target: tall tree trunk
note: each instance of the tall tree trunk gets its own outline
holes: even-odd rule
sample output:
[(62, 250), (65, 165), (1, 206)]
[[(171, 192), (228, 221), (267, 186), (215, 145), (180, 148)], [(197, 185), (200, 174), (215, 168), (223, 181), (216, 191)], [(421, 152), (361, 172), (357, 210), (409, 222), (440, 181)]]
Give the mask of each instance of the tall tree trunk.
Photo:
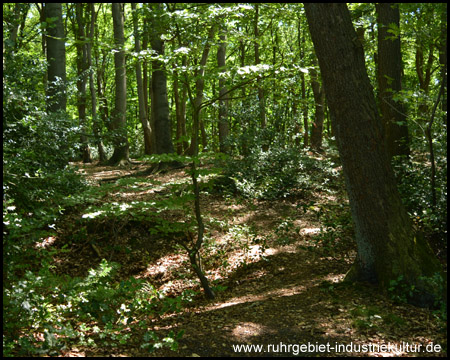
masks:
[[(423, 93), (423, 98), (426, 98), (429, 92), (429, 87), (431, 79), (432, 66), (434, 58), (433, 54), (434, 50), (434, 46), (430, 44), (430, 47), (426, 63), (424, 63), (424, 45), (417, 40), (415, 59), (415, 67), (419, 82), (419, 86)], [(419, 119), (424, 125), (427, 121), (429, 108), (425, 100), (421, 100), (419, 104)]]
[(174, 63), (174, 78), (173, 85), (174, 97), (176, 117), (176, 151), (180, 156), (183, 152), (183, 144), (181, 140), (182, 136), (182, 119), (181, 106), (181, 102), (179, 94), (179, 90), (178, 71), (176, 70), (176, 66)]
[(378, 86), (379, 104), (382, 121), (384, 126), (388, 153), (390, 157), (397, 155), (410, 155), (408, 129), (405, 112), (401, 102), (393, 100), (393, 96), (401, 91), (402, 62), (400, 44), (400, 35), (394, 36), (390, 30), (390, 25), (395, 25), (398, 29), (400, 25), (400, 17), (398, 4), (388, 3), (376, 3), (376, 9), (378, 16)]
[(94, 3), (90, 3), (89, 6), (91, 16), (90, 27), (88, 35), (89, 41), (87, 44), (87, 56), (89, 71), (89, 84), (91, 99), (92, 118), (93, 124), (93, 128), (94, 140), (98, 150), (100, 164), (101, 163), (105, 162), (107, 159), (106, 153), (102, 142), (101, 135), (101, 125), (100, 125), (97, 113), (97, 103), (96, 92), (94, 84), (94, 70), (92, 66), (92, 50), (93, 40), (95, 32), (95, 24), (97, 16)]
[(311, 81), (311, 85), (313, 92), (315, 103), (315, 119), (311, 127), (311, 148), (315, 150), (320, 150), (322, 145), (323, 128), (324, 118), (325, 94), (323, 88), (320, 83), (318, 77), (317, 71), (314, 69), (310, 69)]
[[(167, 79), (166, 74), (163, 68), (163, 62), (159, 60), (152, 60), (152, 66), (153, 70), (152, 75), (152, 90), (153, 94), (152, 101), (152, 110), (154, 121), (154, 127), (156, 142), (156, 154), (172, 153), (174, 152), (174, 148), (171, 136), (171, 128), (169, 107), (167, 95)], [(153, 17), (152, 22), (154, 29), (151, 39), (151, 46), (157, 55), (164, 55), (164, 43), (161, 38), (161, 34), (163, 29), (159, 18), (158, 20), (157, 15), (161, 10), (161, 3), (153, 7), (157, 14)]]
[[(46, 22), (46, 16), (45, 3), (41, 3), (42, 7), (39, 7), (39, 3), (35, 3), (39, 13), (40, 18), (40, 22), (41, 24)], [(47, 35), (45, 31), (42, 31), (41, 41), (42, 55), (47, 58), (47, 43), (46, 38), (47, 40)], [(44, 89), (47, 89), (48, 79), (48, 72), (45, 72), (43, 76), (43, 83)]]
[(200, 59), (199, 68), (195, 72), (196, 83), (196, 87), (195, 98), (190, 95), (190, 99), (193, 104), (193, 126), (191, 142), (189, 154), (194, 156), (198, 155), (199, 149), (198, 143), (198, 139), (200, 128), (200, 115), (201, 107), (203, 99), (204, 81), (204, 75), (206, 64), (210, 49), (212, 41), (214, 37), (216, 29), (215, 25), (212, 25), (208, 33), (208, 37)]
[[(262, 82), (260, 77), (258, 77), (257, 82), (258, 94), (260, 123), (261, 129), (266, 129), (266, 116), (265, 101), (265, 97), (264, 90), (262, 86)], [(254, 34), (255, 38), (254, 48), (255, 54), (255, 65), (260, 64), (259, 47), (259, 28), (258, 24), (259, 18), (259, 5), (257, 2), (255, 5)], [(268, 151), (269, 144), (263, 142), (262, 146), (264, 151)]]
[[(151, 131), (148, 119), (147, 106), (145, 97), (144, 86), (142, 75), (141, 62), (139, 58), (136, 61), (136, 78), (138, 94), (139, 110), (139, 118), (143, 129), (144, 137), (144, 150), (145, 154), (150, 155), (151, 153)], [(138, 26), (138, 17), (136, 11), (136, 3), (131, 3), (132, 10), (135, 46), (135, 51), (138, 55), (140, 52), (140, 44)]]
[[(447, 61), (447, 11), (441, 11), (441, 34), (439, 38), (439, 61), (441, 72), (441, 78), (443, 79), (445, 86), (444, 93), (447, 94), (447, 65), (446, 67)], [(447, 96), (444, 96), (441, 103), (441, 109), (443, 114), (443, 121), (446, 122), (447, 116)], [(447, 7), (447, 4), (444, 5)]]
[[(143, 64), (143, 79), (144, 95), (150, 131), (150, 154), (156, 153), (156, 140), (154, 126), (154, 121), (153, 112), (151, 106), (151, 102), (153, 97), (152, 84), (152, 62), (147, 60), (145, 57)], [(144, 20), (144, 27), (143, 48), (148, 49), (150, 38), (150, 29), (152, 26), (148, 15)], [(149, 4), (144, 4), (144, 6), (148, 8)]]
[[(220, 152), (225, 153), (229, 153), (229, 147), (227, 144), (227, 138), (229, 135), (228, 112), (228, 98), (226, 85), (226, 81), (223, 77), (219, 77), (219, 94), (220, 98), (219, 103), (219, 124), (218, 128), (219, 132), (219, 146)], [(220, 32), (220, 42), (217, 53), (217, 59), (219, 70), (222, 73), (226, 71), (226, 30), (225, 25), (222, 25)]]
[(112, 3), (112, 10), (114, 34), (114, 38), (116, 50), (114, 54), (115, 74), (115, 83), (116, 87), (115, 98), (115, 106), (111, 115), (112, 119), (112, 129), (114, 137), (114, 152), (108, 163), (112, 165), (116, 165), (120, 163), (129, 161), (129, 147), (127, 135), (126, 118), (126, 71), (124, 41), (124, 23), (122, 10), (122, 3)]
[(48, 68), (47, 105), (47, 111), (50, 113), (60, 111), (66, 111), (66, 104), (67, 100), (66, 95), (66, 71), (65, 48), (65, 37), (62, 19), (62, 7), (61, 3), (46, 3), (45, 10), (46, 18), (56, 19), (47, 29), (47, 54)]
[(81, 132), (80, 138), (81, 144), (81, 154), (83, 163), (90, 163), (92, 160), (87, 136), (86, 117), (86, 111), (87, 95), (86, 90), (88, 65), (87, 56), (87, 46), (85, 33), (84, 8), (84, 3), (75, 3), (76, 17), (76, 26), (74, 23), (74, 30), (76, 38), (77, 60), (77, 88), (78, 92), (77, 97), (77, 105), (79, 121)]
[[(181, 89), (181, 93), (180, 95), (179, 78), (179, 74), (176, 68), (176, 66), (174, 63), (174, 82), (173, 86), (174, 90), (174, 96), (176, 115), (176, 137), (177, 143), (176, 145), (177, 153), (180, 154), (184, 153), (189, 147), (188, 143), (186, 139), (186, 103), (187, 93), (186, 84), (182, 84)], [(187, 56), (183, 56), (182, 61), (182, 66), (185, 67), (187, 62), (186, 57)]]
[[(436, 184), (436, 168), (434, 152), (433, 143), (432, 128), (434, 121), (436, 110), (440, 102), (441, 97), (443, 97), (445, 93), (446, 86), (447, 72), (447, 64), (445, 60), (444, 68), (442, 69), (441, 76), (442, 74), (441, 84), (437, 99), (433, 108), (431, 116), (429, 121), (425, 130), (425, 134), (428, 144), (429, 152), (430, 156), (431, 170), (430, 177), (431, 191), (431, 195), (433, 210), (435, 210), (437, 205)], [(445, 55), (445, 59), (447, 56), (447, 46), (445, 46)]]
[(108, 130), (111, 130), (111, 124), (109, 120), (108, 102), (105, 94), (106, 84), (105, 72), (106, 70), (106, 55), (105, 51), (103, 54), (102, 64), (100, 66), (99, 59), (100, 55), (96, 50), (97, 55), (96, 56), (96, 60), (97, 74), (96, 78), (97, 82), (97, 90), (99, 105), (99, 110), (100, 116), (102, 123), (106, 126)]
[[(304, 130), (303, 139), (303, 148), (307, 148), (309, 144), (308, 121), (308, 107), (306, 99), (306, 89), (305, 76), (304, 72), (300, 72), (301, 90), (301, 105), (303, 121)], [(301, 19), (302, 18), (298, 17), (297, 30), (298, 30), (297, 34), (298, 38), (297, 39), (299, 49), (300, 65), (301, 67), (305, 67), (304, 60), (305, 36), (304, 35), (305, 31), (301, 32)]]
[(417, 290), (410, 301), (422, 306), (433, 305), (437, 289), (431, 289), (430, 282), (423, 280), (423, 276), (429, 277), (441, 271), (440, 265), (431, 249), (424, 239), (413, 232), (412, 225), (407, 213), (401, 202), (388, 156), (381, 122), (379, 118), (372, 87), (365, 68), (363, 48), (356, 35), (348, 9), (344, 3), (333, 4), (305, 3), (305, 10), (315, 51), (318, 58), (326, 94), (338, 143), (355, 230), (358, 249), (356, 260), (346, 277), (349, 281), (366, 281), (377, 283), (385, 290), (390, 286), (390, 280), (397, 280), (401, 275), (408, 286), (414, 286)]
[[(252, 121), (249, 121), (243, 125), (241, 140), (241, 151), (242, 155), (246, 156), (249, 152), (248, 139), (248, 135), (251, 130), (252, 125)], [(240, 39), (240, 44), (239, 48), (240, 52), (240, 66), (243, 67), (245, 66), (245, 57), (246, 53), (245, 44), (244, 40)], [(245, 104), (246, 95), (246, 91), (244, 85), (241, 89), (241, 94), (243, 100), (244, 98), (244, 102)]]
[(202, 143), (202, 148), (204, 151), (207, 150), (208, 142), (206, 131), (205, 124), (202, 118), (200, 116), (199, 119), (200, 131)]

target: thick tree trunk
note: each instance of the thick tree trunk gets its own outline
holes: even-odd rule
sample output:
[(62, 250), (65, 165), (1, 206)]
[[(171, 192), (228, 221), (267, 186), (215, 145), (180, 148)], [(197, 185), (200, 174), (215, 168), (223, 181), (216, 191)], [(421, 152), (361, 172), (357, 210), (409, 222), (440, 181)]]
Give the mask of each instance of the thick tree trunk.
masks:
[[(154, 118), (154, 126), (156, 142), (156, 154), (173, 153), (174, 149), (171, 137), (171, 130), (169, 112), (169, 106), (167, 96), (167, 80), (166, 75), (163, 70), (161, 61), (155, 60), (153, 63), (152, 86), (153, 97), (152, 100), (152, 110)], [(159, 54), (163, 54), (163, 45), (162, 40), (158, 38), (154, 38), (152, 41), (152, 49), (156, 51)]]
[(349, 12), (345, 4), (331, 4), (307, 3), (305, 8), (312, 38), (318, 59), (340, 153), (355, 228), (358, 251), (356, 260), (346, 279), (353, 281), (367, 281), (379, 284), (382, 289), (388, 289), (391, 280), (396, 280), (402, 275), (408, 287), (414, 285), (418, 291), (410, 301), (425, 306), (433, 303), (435, 291), (428, 282), (421, 280), (423, 276), (429, 277), (442, 269), (431, 249), (424, 239), (413, 232), (412, 225), (400, 198), (388, 156), (381, 122), (379, 118), (373, 92), (365, 67), (363, 49), (353, 28)]
[(66, 96), (66, 71), (65, 48), (65, 37), (62, 19), (62, 7), (61, 3), (45, 3), (45, 10), (46, 18), (56, 19), (54, 23), (47, 28), (47, 51), (48, 69), (47, 104), (47, 110), (49, 113), (59, 111), (65, 111), (67, 99)]
[(398, 27), (400, 18), (398, 4), (388, 3), (378, 3), (376, 6), (378, 17), (378, 88), (379, 104), (382, 121), (384, 126), (388, 153), (390, 157), (397, 155), (409, 155), (409, 138), (405, 112), (401, 102), (393, 100), (393, 95), (401, 91), (401, 84), (402, 64), (400, 44), (400, 39), (399, 35), (392, 39), (393, 35), (389, 30), (392, 23)]
[[(156, 142), (156, 153), (159, 154), (174, 153), (174, 148), (171, 136), (171, 128), (169, 107), (167, 95), (167, 78), (164, 70), (162, 61), (158, 60), (154, 60), (152, 63), (153, 70), (152, 75), (152, 91), (153, 95), (152, 100), (152, 111), (154, 123), (154, 127)], [(151, 46), (157, 55), (164, 55), (164, 43), (161, 39), (162, 26), (156, 16), (153, 19), (153, 24), (155, 30), (151, 39)], [(161, 7), (159, 3), (156, 7), (156, 12)]]
[(115, 45), (117, 48), (114, 54), (116, 92), (115, 97), (115, 107), (111, 115), (112, 119), (112, 129), (114, 133), (114, 143), (115, 147), (114, 152), (109, 161), (110, 165), (115, 165), (124, 161), (129, 162), (129, 147), (127, 135), (126, 120), (126, 74), (124, 40), (124, 24), (122, 10), (121, 12), (122, 3), (112, 3), (112, 9), (113, 21)]

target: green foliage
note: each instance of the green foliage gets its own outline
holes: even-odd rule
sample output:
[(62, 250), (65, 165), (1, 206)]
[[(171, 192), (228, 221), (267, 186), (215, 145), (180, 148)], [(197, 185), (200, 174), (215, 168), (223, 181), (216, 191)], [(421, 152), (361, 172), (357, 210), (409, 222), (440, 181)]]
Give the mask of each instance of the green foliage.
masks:
[(302, 152), (295, 148), (271, 147), (268, 151), (264, 151), (258, 147), (251, 150), (250, 154), (242, 159), (233, 160), (228, 163), (224, 170), (224, 175), (233, 180), (238, 191), (245, 197), (261, 199), (272, 199), (285, 197), (303, 192), (308, 190), (328, 188), (332, 181), (336, 182), (339, 178), (339, 173), (334, 168), (334, 164), (331, 160), (323, 159), (316, 159), (309, 156), (306, 152)]
[(406, 161), (401, 158), (394, 158), (393, 163), (397, 178), (399, 181), (398, 187), (402, 197), (403, 203), (406, 207), (410, 215), (414, 220), (426, 234), (436, 236), (439, 238), (443, 246), (446, 246), (445, 242), (447, 231), (447, 164), (446, 155), (438, 153), (436, 170), (436, 185), (437, 202), (436, 207), (433, 207), (431, 193), (430, 171), (429, 164), (423, 161), (414, 161), (416, 160)]
[(296, 241), (296, 239), (295, 235), (298, 235), (300, 228), (295, 226), (293, 221), (295, 220), (291, 219), (292, 218), (287, 218), (282, 220), (275, 230), (276, 242), (281, 245), (284, 245), (289, 244), (295, 241)]
[(435, 273), (433, 276), (429, 277), (422, 276), (417, 279), (417, 285), (407, 283), (403, 275), (399, 275), (399, 277), (390, 281), (390, 285), (388, 291), (392, 300), (401, 303), (411, 302), (411, 300), (418, 296), (420, 301), (421, 297), (419, 288), (428, 290), (433, 296), (433, 302), (427, 305), (434, 309), (433, 311), (436, 316), (445, 322), (447, 318), (447, 284), (441, 273)]
[[(45, 354), (55, 354), (62, 348), (75, 345), (106, 346), (115, 347), (137, 341), (144, 345), (150, 351), (163, 346), (176, 349), (178, 340), (183, 333), (172, 333), (161, 339), (154, 333), (149, 338), (149, 332), (142, 333), (149, 325), (149, 318), (172, 312), (178, 312), (185, 301), (189, 301), (189, 296), (183, 295), (176, 298), (168, 298), (145, 281), (132, 278), (118, 282), (113, 280), (119, 265), (103, 260), (97, 268), (91, 269), (85, 278), (69, 278), (55, 275), (43, 268), (39, 275), (27, 270), (24, 277), (10, 288), (4, 289), (4, 333), (3, 344), (8, 354), (30, 355)], [(39, 341), (34, 335), (44, 333), (44, 341)], [(132, 328), (133, 338), (127, 329)]]
[[(67, 21), (67, 114), (46, 113), (46, 62), (40, 37), (55, 18), (40, 19), (37, 5), (4, 3), (3, 116), (3, 260), (4, 286), (3, 297), (4, 355), (59, 355), (58, 351), (76, 345), (113, 348), (134, 342), (149, 351), (165, 346), (175, 350), (181, 333), (171, 332), (161, 339), (151, 328), (148, 318), (180, 310), (185, 301), (192, 301), (196, 293), (189, 291), (176, 298), (167, 298), (150, 284), (133, 278), (117, 281), (117, 264), (102, 261), (83, 279), (54, 274), (53, 259), (60, 252), (37, 246), (54, 234), (60, 217), (70, 207), (82, 206), (85, 211), (75, 236), (82, 240), (88, 235), (88, 227), (103, 218), (151, 224), (151, 234), (177, 240), (187, 232), (195, 233), (197, 226), (192, 209), (194, 187), (186, 183), (163, 184), (129, 178), (99, 187), (88, 187), (73, 168), (67, 166), (69, 160), (78, 158), (80, 131), (76, 107), (79, 97), (75, 89), (76, 57), (71, 21), (76, 21), (73, 7), (63, 5), (63, 15)], [(205, 81), (202, 119), (208, 147), (217, 145), (217, 102), (204, 106), (218, 95), (217, 78), (225, 79), (234, 103), (229, 107), (230, 133), (226, 143), (239, 158), (226, 160), (222, 175), (214, 177), (217, 169), (197, 168), (194, 176), (201, 180), (200, 191), (218, 190), (230, 198), (239, 193), (245, 197), (271, 200), (315, 191), (332, 192), (341, 185), (338, 167), (330, 159), (314, 157), (293, 147), (294, 139), (300, 139), (308, 129), (300, 129), (301, 117), (314, 106), (305, 67), (313, 65), (314, 57), (301, 4), (267, 4), (259, 8), (259, 36), (254, 33), (255, 5), (244, 4), (195, 6), (169, 3), (157, 8), (142, 5), (137, 10), (142, 33), (148, 32), (146, 18), (157, 10), (163, 39), (177, 39), (166, 43), (166, 54), (156, 57), (164, 63), (168, 78), (168, 95), (173, 93), (177, 70), (179, 94), (186, 107), (186, 140), (191, 139), (193, 102), (187, 100), (187, 86), (193, 94), (195, 81)], [(446, 110), (438, 109), (432, 133), (437, 168), (436, 181), (437, 205), (431, 203), (430, 167), (424, 129), (435, 101), (441, 74), (435, 63), (426, 64), (426, 58), (437, 60), (447, 12), (444, 4), (401, 4), (401, 28), (390, 27), (392, 35), (402, 32), (402, 41), (412, 46), (402, 47), (404, 70), (404, 90), (394, 95), (394, 100), (405, 103), (413, 155), (410, 162), (393, 159), (403, 201), (416, 224), (429, 236), (439, 238), (444, 249), (447, 230), (447, 149)], [(111, 128), (108, 118), (112, 110), (114, 94), (113, 40), (111, 10), (104, 4), (96, 4), (97, 35), (92, 41), (93, 70), (101, 83), (98, 112), (100, 132), (107, 149), (121, 133)], [(303, 209), (315, 211), (322, 225), (314, 241), (332, 254), (342, 238), (353, 232), (347, 205), (323, 208), (302, 202)], [(138, 117), (135, 68), (127, 65), (127, 129), (132, 157), (143, 154), (142, 130)], [(202, 80), (195, 77), (209, 27), (220, 19), (227, 31), (227, 70), (220, 74), (214, 54), (219, 38), (214, 39)], [(350, 7), (356, 22), (366, 30), (364, 45), (368, 72), (375, 84), (375, 66), (374, 5), (353, 3)], [(242, 265), (246, 264), (256, 245), (264, 253), (267, 236), (259, 237), (256, 230), (244, 224), (227, 228), (233, 240), (232, 249), (243, 250)], [(219, 244), (205, 231), (205, 265), (219, 264), (225, 271), (229, 266), (227, 244)], [(148, 190), (149, 185), (155, 188), (155, 200), (128, 203), (110, 200), (110, 193)], [(282, 245), (292, 243), (297, 232), (293, 219), (287, 217), (275, 227), (275, 241)], [(152, 163), (179, 163), (209, 161), (210, 153), (193, 158), (171, 154), (142, 157)], [(390, 292), (396, 301), (405, 301), (417, 291), (399, 278), (391, 282)], [(416, 73), (418, 49), (424, 54), (421, 69), (431, 68), (429, 87), (423, 90)], [(376, 313), (360, 312), (354, 326), (365, 331), (377, 325)], [(127, 58), (145, 60), (148, 66), (155, 58), (147, 48), (138, 54), (127, 51)], [(442, 294), (446, 285), (442, 277), (421, 279)], [(435, 298), (435, 315), (446, 321), (446, 300)], [(88, 96), (85, 135), (92, 140), (93, 124)], [(255, 43), (260, 45), (261, 59), (272, 64), (245, 65), (254, 63), (254, 52), (249, 50)], [(255, 88), (264, 89), (265, 128), (261, 128), (261, 103)], [(127, 49), (132, 48), (131, 26), (126, 22)], [(382, 319), (387, 323), (401, 323), (401, 319), (394, 316)], [(334, 284), (322, 283), (321, 291), (333, 291)], [(302, 95), (302, 78), (306, 74), (306, 94)], [(181, 215), (182, 221), (175, 221), (168, 215)]]
[[(77, 131), (65, 114), (58, 113), (52, 114), (47, 114), (32, 102), (40, 103), (39, 107), (44, 101), (43, 97), (36, 96), (33, 92), (33, 87), (26, 84), (17, 83), (16, 78), (9, 75), (3, 89), (3, 152), (3, 187), (5, 199), (14, 199), (15, 205), (22, 209), (28, 209), (36, 207), (40, 202), (52, 199), (56, 202), (63, 196), (77, 190), (81, 185), (79, 178), (74, 173), (66, 168), (68, 161), (74, 154), (73, 146)], [(33, 81), (35, 77), (44, 75), (40, 66), (32, 70), (25, 67), (30, 73), (29, 75)]]
[(408, 299), (412, 298), (417, 291), (415, 285), (408, 284), (404, 279), (404, 275), (399, 275), (397, 279), (394, 279), (390, 281), (388, 290), (390, 294), (391, 299), (397, 302), (402, 303), (407, 303)]
[(324, 252), (330, 254), (334, 254), (338, 248), (339, 245), (344, 245), (349, 241), (341, 241), (344, 239), (350, 239), (354, 233), (352, 220), (350, 210), (347, 204), (340, 204), (332, 205), (328, 204), (326, 208), (320, 205), (313, 206), (309, 206), (310, 210), (316, 213), (317, 218), (320, 219), (321, 226), (319, 234), (318, 234), (313, 237), (313, 241), (317, 244), (319, 244)]
[(368, 307), (358, 306), (350, 311), (350, 314), (355, 318), (352, 323), (353, 327), (354, 327), (360, 332), (377, 331), (382, 324), (382, 316), (379, 315), (383, 312), (377, 307), (373, 306)]
[(419, 281), (426, 284), (428, 288), (432, 289), (436, 295), (434, 299), (433, 310), (434, 315), (438, 317), (443, 323), (444, 321), (446, 326), (447, 319), (447, 281), (440, 273), (436, 273), (431, 277), (420, 277)]

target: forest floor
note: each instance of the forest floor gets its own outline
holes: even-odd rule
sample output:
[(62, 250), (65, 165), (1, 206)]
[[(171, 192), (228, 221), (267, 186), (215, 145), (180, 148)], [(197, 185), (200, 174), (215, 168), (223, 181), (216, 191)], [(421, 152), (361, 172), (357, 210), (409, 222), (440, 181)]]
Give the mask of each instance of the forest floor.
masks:
[[(206, 227), (207, 244), (203, 253), (206, 274), (217, 290), (215, 300), (206, 300), (190, 265), (185, 251), (149, 234), (149, 229), (131, 216), (94, 218), (81, 228), (79, 221), (88, 210), (79, 205), (67, 213), (59, 227), (58, 246), (68, 245), (67, 251), (59, 257), (57, 271), (75, 276), (84, 276), (104, 258), (122, 264), (119, 276), (145, 279), (172, 298), (189, 289), (196, 291), (195, 299), (180, 311), (153, 318), (153, 330), (159, 334), (184, 330), (177, 352), (162, 348), (150, 354), (142, 349), (125, 345), (114, 348), (77, 347), (66, 351), (65, 356), (308, 356), (446, 356), (446, 327), (428, 310), (393, 301), (368, 284), (350, 285), (342, 282), (356, 254), (352, 228), (341, 219), (349, 218), (345, 191), (312, 193), (275, 200), (259, 201), (212, 192), (201, 194), (201, 208)], [(144, 169), (143, 164), (130, 168), (116, 168), (76, 164), (92, 186), (111, 184), (102, 201), (124, 203), (151, 201), (157, 196), (173, 197), (164, 184), (190, 182), (183, 168), (139, 177), (139, 187), (131, 181), (114, 188), (114, 181), (119, 177), (136, 174)], [(78, 233), (81, 240), (69, 242)], [(380, 345), (392, 346), (389, 352)], [(348, 346), (338, 351), (337, 346)]]

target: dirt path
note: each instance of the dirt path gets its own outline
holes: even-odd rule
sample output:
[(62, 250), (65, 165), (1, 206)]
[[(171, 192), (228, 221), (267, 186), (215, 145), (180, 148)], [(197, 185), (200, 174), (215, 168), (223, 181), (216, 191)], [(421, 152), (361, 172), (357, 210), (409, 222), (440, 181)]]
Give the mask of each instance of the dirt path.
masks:
[[(297, 205), (301, 202), (307, 203), (309, 199), (293, 199), (259, 202), (210, 194), (202, 196), (202, 210), (211, 236), (223, 249), (227, 248), (228, 266), (224, 267), (212, 261), (206, 265), (208, 277), (227, 289), (220, 292), (214, 301), (207, 301), (201, 295), (181, 313), (169, 315), (154, 321), (154, 330), (160, 334), (183, 329), (185, 333), (179, 344), (178, 353), (163, 348), (149, 355), (152, 356), (331, 356), (407, 356), (407, 352), (399, 346), (403, 344), (421, 344), (423, 350), (431, 342), (446, 347), (446, 335), (432, 319), (430, 311), (403, 304), (395, 304), (372, 287), (363, 285), (350, 286), (341, 282), (355, 255), (355, 246), (350, 235), (335, 229), (339, 236), (331, 237), (320, 230), (321, 224), (314, 211), (305, 211)], [(185, 263), (187, 257), (181, 253), (174, 254), (160, 244), (148, 250), (153, 256), (144, 262), (135, 258), (117, 260), (118, 253), (111, 255), (112, 260), (130, 263), (126, 274), (150, 278), (157, 287), (172, 286), (168, 291), (177, 294), (191, 285), (179, 279), (181, 273), (193, 279)], [(128, 174), (143, 169), (139, 166), (131, 170), (84, 166), (82, 170), (92, 182)], [(78, 355), (149, 356), (142, 350), (125, 346), (119, 349), (78, 350)], [(246, 252), (234, 245), (246, 245), (232, 232), (250, 226), (260, 237), (267, 240), (266, 249), (248, 240)], [(108, 200), (121, 199), (126, 202), (152, 198), (157, 190), (154, 186), (129, 193), (111, 194)], [(125, 232), (117, 231), (116, 245), (129, 243), (130, 239), (148, 238), (144, 230), (135, 225)], [(165, 183), (186, 179), (183, 169), (149, 176), (149, 180)], [(69, 254), (66, 263), (71, 264), (71, 256), (87, 260), (76, 271), (81, 273), (92, 266), (93, 249), (86, 247), (75, 254)], [(317, 194), (320, 198), (315, 201), (331, 207), (346, 200), (342, 197)], [(251, 348), (236, 350), (235, 345), (261, 345), (262, 349)], [(336, 346), (353, 344), (354, 348), (336, 352)], [(446, 352), (422, 353), (421, 356), (444, 356)], [(398, 348), (390, 351), (376, 347), (389, 344)], [(284, 231), (280, 224), (287, 219), (291, 225)], [(358, 345), (374, 347), (358, 353)], [(94, 226), (90, 231), (90, 237), (98, 235)], [(332, 238), (333, 243), (326, 242), (327, 236)], [(324, 353), (318, 346), (328, 347)], [(111, 224), (96, 224), (102, 228)], [(170, 262), (170, 268), (163, 268)]]

